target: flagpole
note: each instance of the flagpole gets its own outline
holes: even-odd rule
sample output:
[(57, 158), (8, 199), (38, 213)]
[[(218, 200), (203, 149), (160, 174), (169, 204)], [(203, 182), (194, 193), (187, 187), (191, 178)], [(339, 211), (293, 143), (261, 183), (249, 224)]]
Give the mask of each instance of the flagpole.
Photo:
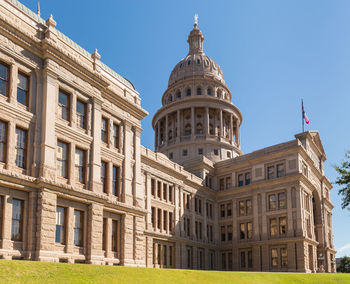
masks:
[(301, 100), (302, 102), (302, 132), (304, 132), (304, 114), (303, 103), (303, 99)]

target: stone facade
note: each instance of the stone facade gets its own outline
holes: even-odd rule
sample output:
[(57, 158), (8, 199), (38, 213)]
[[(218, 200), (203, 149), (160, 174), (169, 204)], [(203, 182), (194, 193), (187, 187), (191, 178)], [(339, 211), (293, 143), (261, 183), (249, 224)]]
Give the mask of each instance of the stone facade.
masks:
[(142, 108), (139, 95), (132, 84), (103, 63), (96, 49), (91, 55), (56, 29), (56, 23), (52, 16), (45, 21), (16, 0), (0, 1), (0, 257), (7, 259), (23, 259), (43, 261), (176, 268), (257, 271), (335, 272), (335, 254), (332, 231), (332, 205), (330, 201), (331, 184), (323, 172), (323, 165), (326, 158), (319, 135), (315, 130), (297, 134), (293, 140), (244, 155), (240, 148), (240, 130), (242, 115), (238, 108), (231, 103), (232, 94), (226, 85), (220, 67), (202, 51), (204, 38), (196, 24), (189, 37), (190, 51), (186, 58), (178, 63), (170, 76), (169, 85), (162, 98), (162, 107), (153, 118), (156, 153), (140, 145), (141, 121), (148, 113)]

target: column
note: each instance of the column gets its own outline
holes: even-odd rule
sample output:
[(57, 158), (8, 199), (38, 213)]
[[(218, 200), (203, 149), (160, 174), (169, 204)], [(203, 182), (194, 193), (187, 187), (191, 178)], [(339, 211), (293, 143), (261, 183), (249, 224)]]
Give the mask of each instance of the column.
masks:
[(180, 110), (178, 108), (177, 113), (177, 136), (176, 141), (177, 143), (180, 142), (181, 132), (182, 125), (181, 124)]
[(72, 185), (73, 187), (75, 184), (75, 145), (74, 143), (70, 143), (69, 146), (69, 153), (68, 151), (69, 158), (69, 162), (70, 164), (68, 168), (68, 184)]
[(229, 129), (230, 133), (229, 140), (232, 145), (233, 139), (233, 115), (231, 112), (230, 117), (230, 131)]
[(253, 208), (253, 238), (255, 241), (259, 241), (260, 240), (259, 235), (259, 225), (258, 208), (258, 195), (254, 193), (252, 202)]
[(194, 211), (195, 205), (195, 199), (193, 194), (191, 194), (191, 223), (192, 223), (191, 226), (191, 235), (193, 240), (197, 239), (194, 237), (196, 236), (195, 233), (195, 209)]
[(236, 131), (235, 142), (238, 147), (240, 146), (240, 130), (239, 121), (237, 118), (236, 123)]
[(105, 244), (105, 254), (107, 258), (113, 258), (112, 247), (112, 237), (111, 239), (112, 231), (112, 219), (110, 218), (106, 218), (106, 222), (107, 222), (106, 226), (106, 230), (105, 235), (106, 235)]
[(180, 219), (178, 224), (177, 225), (178, 229), (177, 232), (177, 236), (184, 236), (184, 217), (183, 219), (184, 214), (184, 210), (183, 195), (183, 188), (179, 186), (178, 185), (179, 193), (179, 210), (181, 219)]
[(168, 132), (168, 114), (166, 114), (165, 117), (165, 129), (164, 127), (165, 131), (165, 143), (164, 143), (166, 147), (168, 144), (168, 139), (169, 141)]
[(77, 97), (76, 92), (72, 92), (70, 99), (71, 97), (70, 109), (71, 117), (70, 126), (76, 128), (77, 128), (76, 121), (76, 105)]
[(146, 175), (146, 209), (148, 213), (147, 214), (146, 230), (152, 228), (152, 224), (151, 213), (152, 215), (151, 206), (151, 177), (150, 173), (147, 172)]
[[(88, 263), (93, 264), (103, 264), (103, 257), (104, 257), (102, 249), (103, 224), (103, 206), (98, 204), (93, 203), (88, 206), (88, 242), (87, 240), (88, 248), (87, 247), (88, 255)], [(108, 228), (106, 234), (108, 240), (110, 239), (109, 234), (110, 225), (108, 222)], [(107, 240), (106, 244), (106, 253), (110, 248), (110, 244)]]
[(193, 137), (195, 134), (195, 108), (193, 107), (191, 107), (191, 136)]
[(223, 133), (224, 135), (223, 130), (223, 113), (222, 109), (219, 110), (220, 124), (220, 137), (223, 137)]
[(207, 135), (209, 134), (209, 108), (207, 107), (205, 107), (205, 111), (204, 124), (205, 124), (204, 127), (204, 134)]
[(157, 125), (157, 139), (156, 150), (159, 151), (160, 147), (160, 120), (158, 120)]
[(65, 252), (70, 254), (73, 253), (74, 232), (73, 227), (74, 229), (74, 208), (72, 207), (68, 207), (66, 210), (67, 217), (66, 218), (67, 222), (66, 227), (67, 232), (66, 233), (67, 238), (66, 241), (66, 247)]
[(303, 234), (303, 222), (304, 222), (302, 214), (302, 193), (301, 187), (300, 185), (296, 187), (296, 205), (297, 211), (296, 209), (297, 215), (297, 223), (296, 236), (298, 236), (299, 237), (304, 235), (306, 233), (304, 232)]
[[(202, 202), (202, 210), (204, 218), (203, 219), (203, 225), (202, 230), (203, 228), (203, 232), (202, 236), (204, 241), (206, 242), (208, 241), (207, 234), (207, 221), (208, 217), (206, 216), (208, 216), (207, 211), (207, 200), (203, 199)], [(206, 267), (206, 265), (203, 266)], [(204, 258), (205, 260), (205, 257)]]
[(173, 227), (174, 229), (174, 233), (177, 235), (175, 236), (179, 236), (181, 224), (180, 226), (179, 214), (180, 216), (180, 209), (179, 186), (174, 184), (173, 187), (174, 194), (175, 208), (173, 219), (174, 224)]
[(134, 170), (133, 180), (134, 186), (134, 204), (139, 207), (145, 206), (144, 205), (145, 189), (143, 183), (143, 178), (141, 172), (141, 133), (142, 129), (138, 127), (135, 127), (134, 136), (134, 161), (135, 159)]
[(91, 164), (90, 169), (91, 173), (90, 178), (91, 178), (90, 183), (90, 190), (95, 192), (102, 193), (101, 174), (101, 156), (100, 152), (101, 144), (101, 123), (102, 115), (101, 117), (102, 105), (102, 101), (94, 96), (93, 103), (93, 124), (92, 133), (93, 139), (91, 153)]
[(123, 196), (122, 200), (130, 205), (134, 203), (133, 191), (132, 190), (133, 187), (132, 182), (133, 172), (133, 168), (131, 165), (131, 158), (132, 160), (131, 153), (132, 152), (129, 148), (130, 146), (131, 148), (133, 144), (136, 144), (131, 141), (133, 139), (132, 134), (131, 127), (132, 127), (130, 123), (129, 122), (125, 120), (124, 123), (125, 127), (124, 128), (124, 151), (123, 172), (123, 192), (124, 196)]
[(268, 238), (268, 233), (267, 229), (268, 223), (267, 225), (266, 208), (266, 194), (264, 191), (261, 195), (262, 211), (261, 210), (262, 222), (262, 226), (261, 239), (263, 240), (267, 240)]
[(47, 178), (52, 179), (56, 176), (55, 162), (56, 146), (55, 126), (56, 116), (58, 88), (57, 82), (57, 78), (55, 74), (49, 70), (51, 66), (50, 60), (46, 59), (46, 68), (43, 73), (43, 97), (41, 101), (38, 100), (37, 104), (41, 103), (40, 106), (42, 110), (39, 115), (37, 122), (41, 121), (42, 134), (40, 144), (41, 152), (40, 175)]
[(8, 145), (8, 149), (6, 157), (7, 160), (6, 167), (8, 170), (12, 170), (15, 166), (16, 153), (15, 148), (16, 142), (16, 125), (14, 121), (10, 120), (8, 123)]
[(9, 102), (12, 104), (16, 104), (17, 102), (17, 85), (18, 73), (18, 69), (17, 65), (13, 64), (12, 64), (10, 68), (10, 74), (9, 79), (10, 77), (9, 86)]

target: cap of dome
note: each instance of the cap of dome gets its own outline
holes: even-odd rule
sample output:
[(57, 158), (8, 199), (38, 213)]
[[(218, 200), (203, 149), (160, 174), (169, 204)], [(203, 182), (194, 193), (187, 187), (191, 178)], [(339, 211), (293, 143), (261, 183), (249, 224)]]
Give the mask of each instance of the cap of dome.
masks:
[(210, 77), (219, 81), (225, 84), (224, 77), (220, 67), (216, 64), (214, 60), (205, 55), (203, 48), (203, 44), (204, 38), (201, 31), (198, 28), (197, 24), (194, 24), (194, 28), (190, 33), (188, 39), (189, 47), (189, 51), (188, 55), (184, 58), (175, 66), (170, 75), (168, 83), (168, 86), (170, 86), (178, 81), (193, 77)]

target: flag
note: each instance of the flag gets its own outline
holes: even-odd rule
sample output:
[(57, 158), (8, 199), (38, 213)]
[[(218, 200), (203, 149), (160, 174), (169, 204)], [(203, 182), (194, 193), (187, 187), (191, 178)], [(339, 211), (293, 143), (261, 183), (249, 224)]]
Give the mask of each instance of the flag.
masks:
[(305, 112), (304, 107), (303, 100), (302, 103), (302, 117), (305, 121), (308, 125), (309, 123), (309, 119)]

